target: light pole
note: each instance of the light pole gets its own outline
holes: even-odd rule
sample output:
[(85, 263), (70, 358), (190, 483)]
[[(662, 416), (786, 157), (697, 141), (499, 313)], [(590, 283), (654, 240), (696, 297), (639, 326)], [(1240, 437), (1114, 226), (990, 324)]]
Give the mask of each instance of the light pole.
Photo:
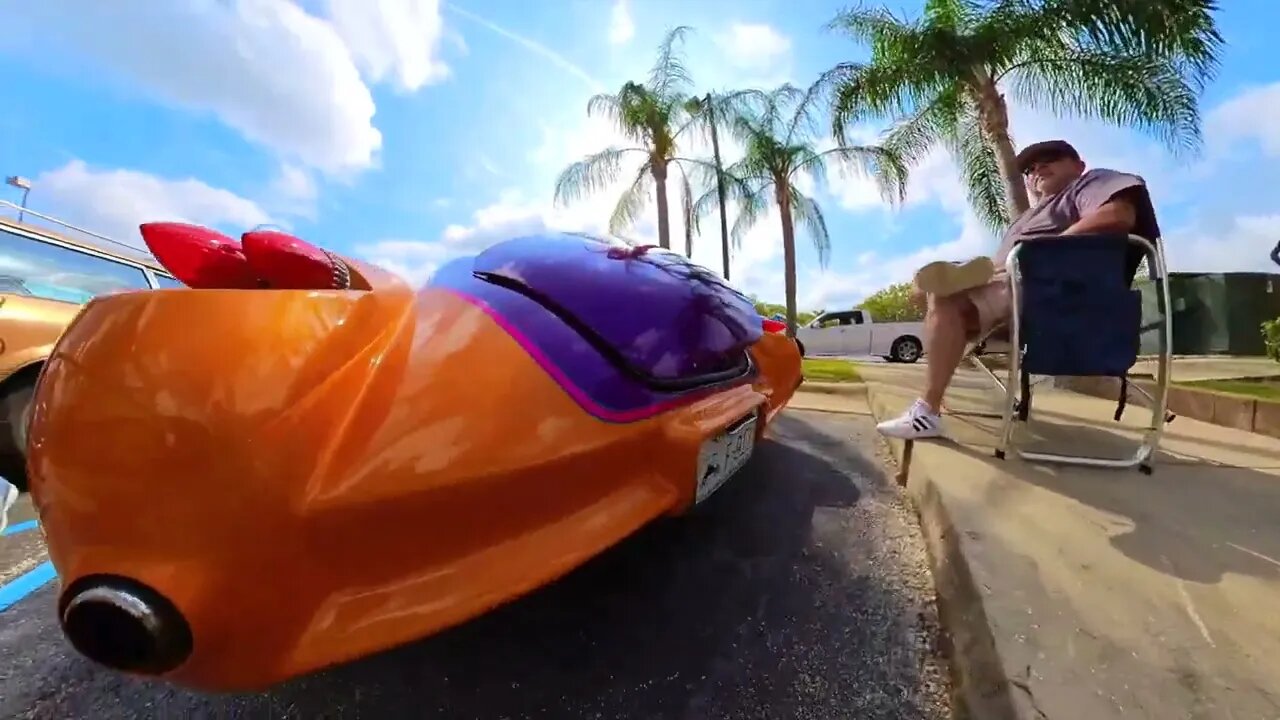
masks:
[(32, 186), (30, 179), (15, 175), (7, 177), (6, 182), (9, 185), (22, 190), (23, 192), (18, 218), (18, 222), (21, 222), (23, 218), (23, 212), (26, 208), (27, 198)]

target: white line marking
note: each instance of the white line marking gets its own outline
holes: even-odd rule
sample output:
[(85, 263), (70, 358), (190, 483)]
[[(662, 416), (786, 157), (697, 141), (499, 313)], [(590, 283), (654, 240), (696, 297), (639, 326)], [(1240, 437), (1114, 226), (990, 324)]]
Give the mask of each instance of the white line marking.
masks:
[(1166, 557), (1162, 555), (1162, 558), (1171, 575), (1173, 575), (1175, 582), (1183, 603), (1184, 609), (1189, 617), (1196, 626), (1203, 637), (1211, 647), (1217, 647), (1212, 639), (1206, 626), (1199, 615), (1187, 590), (1183, 581), (1174, 574), (1172, 565)]
[(1280, 561), (1245, 547), (1228, 542), (1228, 545), (1238, 550), (1254, 556), (1278, 567), (1280, 567)]

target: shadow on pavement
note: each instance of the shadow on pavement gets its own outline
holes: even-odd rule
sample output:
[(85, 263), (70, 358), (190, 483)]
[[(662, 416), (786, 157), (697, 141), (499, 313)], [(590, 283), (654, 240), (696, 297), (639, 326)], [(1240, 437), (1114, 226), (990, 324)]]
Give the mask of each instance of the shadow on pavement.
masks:
[[(1005, 462), (992, 456), (990, 446), (952, 443), (948, 445), (1019, 479), (1097, 509), (1130, 519), (1133, 529), (1110, 537), (1111, 545), (1124, 555), (1162, 573), (1199, 583), (1218, 583), (1227, 572), (1272, 579), (1280, 576), (1280, 563), (1265, 558), (1280, 558), (1280, 532), (1274, 519), (1280, 516), (1280, 477), (1249, 468), (1219, 466), (1158, 451), (1152, 476), (1132, 470), (1097, 469), (1026, 462), (1012, 456)], [(1104, 457), (1122, 457), (1131, 453), (1134, 443), (1133, 434), (1100, 429), (1065, 416), (1067, 423), (1038, 417), (1033, 413), (1031, 428), (1046, 442), (1026, 445), (1028, 449), (1064, 448)], [(993, 489), (985, 500), (998, 505), (999, 493)]]
[[(1234, 449), (1197, 436), (1191, 450), (1170, 451), (1164, 443), (1154, 459), (1154, 475), (1144, 475), (1135, 470), (1097, 469), (1021, 461), (1011, 450), (1007, 462), (992, 457), (1000, 420), (962, 414), (966, 411), (995, 409), (997, 396), (990, 383), (975, 372), (958, 374), (949, 393), (948, 406), (961, 414), (948, 413), (947, 421), (959, 442), (945, 441), (946, 446), (988, 464), (992, 470), (1016, 481), (1023, 481), (1131, 521), (1133, 529), (1110, 537), (1111, 545), (1126, 556), (1164, 574), (1192, 582), (1218, 583), (1228, 571), (1270, 580), (1280, 576), (1280, 496), (1280, 476), (1211, 459)], [(1131, 456), (1138, 437), (1135, 427), (1114, 424), (1110, 415), (1115, 406), (1104, 401), (1094, 403), (1101, 413), (1085, 418), (1046, 407), (1046, 400), (1032, 406), (1030, 423), (1018, 431), (1032, 433), (1022, 448), (1117, 458)], [(920, 372), (891, 366), (878, 372), (880, 393), (903, 406), (909, 403), (920, 380)], [(1169, 425), (1165, 440), (1186, 439), (1194, 426), (1182, 418)], [(996, 508), (1004, 499), (1003, 485), (990, 483), (983, 501)], [(1127, 425), (1149, 415), (1148, 409), (1134, 406), (1127, 409), (1124, 421)], [(1265, 456), (1255, 449), (1239, 455), (1252, 461)]]
[(850, 516), (875, 469), (845, 440), (796, 417), (782, 416), (750, 465), (693, 516), (658, 522), (549, 587), (433, 638), (290, 682), (262, 694), (207, 696), (96, 671), (76, 656), (79, 690), (49, 690), (35, 716), (130, 716), (141, 707), (170, 716), (519, 718), (698, 718), (729, 717), (892, 718), (925, 716), (915, 710), (925, 652), (904, 642), (918, 620), (897, 588), (885, 588), (875, 573), (856, 571), (864, 542)]

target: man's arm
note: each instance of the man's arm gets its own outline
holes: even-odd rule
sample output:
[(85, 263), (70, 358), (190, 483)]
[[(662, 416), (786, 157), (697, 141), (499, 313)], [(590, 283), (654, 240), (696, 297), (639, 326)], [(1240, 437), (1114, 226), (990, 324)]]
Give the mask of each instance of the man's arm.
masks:
[(1152, 216), (1145, 182), (1138, 176), (1105, 169), (1095, 169), (1085, 173), (1070, 191), (1078, 213), (1078, 220), (1065, 230), (1062, 234), (1110, 233), (1125, 234), (1136, 233), (1154, 241), (1159, 231)]
[(1090, 212), (1082, 214), (1079, 220), (1063, 231), (1062, 235), (1085, 234), (1131, 233), (1136, 223), (1136, 210), (1132, 202), (1122, 194), (1113, 198)]

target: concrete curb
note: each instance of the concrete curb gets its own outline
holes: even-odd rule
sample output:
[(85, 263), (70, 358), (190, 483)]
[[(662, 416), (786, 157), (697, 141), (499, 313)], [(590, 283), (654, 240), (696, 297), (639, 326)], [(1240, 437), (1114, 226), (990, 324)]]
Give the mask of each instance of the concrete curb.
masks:
[(867, 394), (866, 383), (862, 381), (852, 382), (834, 382), (806, 381), (797, 388), (797, 392), (805, 392), (857, 396)]
[[(903, 457), (907, 450), (905, 441), (889, 439), (888, 443), (894, 460), (900, 469), (898, 476), (906, 475), (906, 489), (919, 517), (937, 592), (939, 616), (948, 634), (950, 665), (954, 683), (953, 696), (960, 706), (956, 717), (977, 720), (1028, 720), (1038, 716), (1033, 707), (1012, 691), (1014, 685), (1005, 671), (986, 612), (982, 590), (974, 580), (966, 555), (966, 540), (956, 529), (940, 489), (922, 468), (903, 467)], [(876, 414), (875, 387), (868, 383), (868, 404), (872, 414)]]
[(808, 391), (804, 385), (792, 396), (787, 405), (787, 409), (840, 414), (851, 414), (870, 415), (870, 411), (865, 407), (867, 403), (866, 385), (859, 384), (856, 388), (850, 388), (847, 392), (831, 393), (819, 391)]

